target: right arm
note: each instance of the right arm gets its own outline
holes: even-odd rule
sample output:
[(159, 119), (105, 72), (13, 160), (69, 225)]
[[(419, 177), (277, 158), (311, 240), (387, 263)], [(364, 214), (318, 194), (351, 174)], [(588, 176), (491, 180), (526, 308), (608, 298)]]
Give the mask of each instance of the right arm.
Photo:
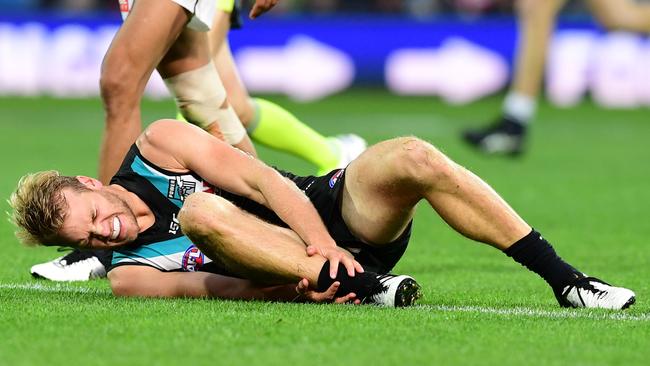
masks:
[(350, 253), (337, 246), (308, 197), (293, 184), (272, 168), (206, 133), (198, 127), (169, 120), (160, 120), (150, 125), (136, 142), (142, 154), (162, 168), (174, 171), (193, 171), (214, 186), (250, 199), (271, 209), (295, 232), (307, 246), (308, 255), (319, 253), (330, 262), (330, 276), (334, 279), (340, 262), (345, 266), (349, 275), (353, 276), (356, 271), (363, 273), (363, 269)]

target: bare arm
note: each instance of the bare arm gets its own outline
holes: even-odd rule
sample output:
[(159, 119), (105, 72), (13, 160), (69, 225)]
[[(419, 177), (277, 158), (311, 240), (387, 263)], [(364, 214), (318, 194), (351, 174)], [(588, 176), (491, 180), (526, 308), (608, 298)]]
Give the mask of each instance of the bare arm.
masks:
[(263, 163), (217, 139), (197, 127), (170, 120), (162, 120), (152, 124), (138, 140), (138, 145), (142, 153), (151, 161), (169, 170), (195, 172), (208, 182), (222, 189), (246, 197), (270, 208), (309, 246), (313, 248), (309, 254), (319, 253), (330, 260), (332, 278), (336, 273), (339, 261), (345, 265), (350, 275), (354, 275), (354, 271), (364, 271), (359, 263), (354, 260), (350, 254), (337, 247), (311, 202), (294, 184)]
[(250, 281), (206, 272), (163, 272), (151, 267), (143, 266), (130, 265), (117, 267), (110, 271), (108, 275), (113, 293), (118, 296), (158, 297), (171, 298), (181, 297), (250, 300), (291, 301), (297, 299), (298, 295), (294, 285), (264, 287), (256, 285)]
[(304, 279), (300, 281), (298, 285), (265, 286), (258, 285), (248, 280), (231, 277), (205, 272), (163, 272), (148, 266), (129, 265), (116, 267), (108, 273), (108, 276), (114, 296), (133, 297), (144, 297), (177, 298), (183, 297), (198, 298), (216, 298), (236, 300), (259, 300), (284, 302), (295, 301), (328, 302), (343, 303), (351, 302), (356, 304), (360, 303), (355, 294), (351, 293), (338, 298), (334, 298), (340, 284), (335, 281), (326, 292), (316, 292), (308, 287), (308, 281)]

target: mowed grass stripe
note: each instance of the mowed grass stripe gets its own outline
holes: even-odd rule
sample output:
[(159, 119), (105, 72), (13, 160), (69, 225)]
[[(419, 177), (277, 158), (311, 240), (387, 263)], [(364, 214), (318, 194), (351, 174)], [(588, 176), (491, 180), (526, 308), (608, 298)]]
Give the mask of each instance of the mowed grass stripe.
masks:
[[(650, 314), (638, 314), (634, 315), (620, 312), (594, 313), (593, 311), (581, 310), (566, 310), (550, 311), (546, 310), (517, 307), (513, 308), (500, 308), (480, 306), (458, 306), (436, 305), (417, 305), (408, 311), (425, 310), (423, 311), (454, 313), (473, 313), (494, 315), (498, 315), (508, 317), (524, 317), (539, 318), (562, 319), (582, 319), (603, 320), (632, 321), (645, 322), (650, 321)], [(41, 283), (0, 283), (0, 289), (5, 290), (19, 290), (41, 292), (92, 294), (111, 294), (110, 290), (81, 287), (74, 287), (66, 284), (56, 283), (47, 284)]]
[(476, 306), (456, 306), (434, 305), (420, 305), (416, 307), (433, 311), (459, 313), (474, 313), (496, 315), (501, 315), (509, 317), (522, 317), (539, 318), (562, 319), (578, 319), (635, 321), (644, 322), (650, 321), (650, 314), (640, 314), (634, 315), (621, 312), (617, 312), (595, 313), (591, 311), (583, 309), (551, 311), (546, 310), (523, 308), (499, 308)]
[(47, 282), (47, 284), (43, 283), (0, 283), (0, 289), (5, 290), (23, 290), (41, 292), (71, 293), (88, 294), (111, 294), (110, 290), (99, 289), (83, 287), (75, 287), (60, 283)]

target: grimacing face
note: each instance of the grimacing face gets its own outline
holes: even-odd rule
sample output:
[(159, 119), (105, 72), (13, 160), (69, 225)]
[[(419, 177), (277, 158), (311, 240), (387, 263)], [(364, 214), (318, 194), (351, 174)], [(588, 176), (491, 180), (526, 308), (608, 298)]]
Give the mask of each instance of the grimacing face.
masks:
[(66, 245), (82, 248), (109, 248), (127, 244), (136, 239), (139, 232), (139, 227), (135, 216), (133, 212), (124, 200), (114, 193), (103, 189), (99, 189), (79, 192), (71, 189), (63, 189), (62, 192), (68, 205), (64, 222), (58, 234), (58, 239)]

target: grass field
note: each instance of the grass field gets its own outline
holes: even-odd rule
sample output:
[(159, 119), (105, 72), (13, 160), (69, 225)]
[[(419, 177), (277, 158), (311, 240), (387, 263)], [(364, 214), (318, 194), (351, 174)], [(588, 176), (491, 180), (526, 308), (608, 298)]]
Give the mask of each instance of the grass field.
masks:
[[(430, 98), (396, 98), (381, 91), (359, 91), (346, 93), (315, 104), (297, 105), (281, 98), (277, 100), (324, 134), (355, 132), (373, 142), (399, 135), (413, 134), (429, 140), (459, 162), (481, 175), (551, 242), (565, 259), (592, 275), (636, 290), (638, 303), (626, 312), (561, 310), (544, 282), (494, 249), (472, 243), (453, 232), (424, 204), (418, 209), (411, 246), (395, 271), (412, 274), (423, 286), (422, 306), (405, 309), (320, 305), (251, 303), (208, 300), (113, 299), (106, 281), (61, 285), (33, 280), (28, 273), (29, 266), (58, 255), (52, 248), (22, 249), (13, 237), (11, 224), (0, 220), (0, 365), (171, 365), (175, 364), (214, 365), (357, 365), (361, 364), (388, 365), (462, 364), (467, 365), (595, 365), (648, 364), (650, 353), (650, 247), (650, 223), (648, 209), (650, 202), (650, 110), (604, 111), (588, 103), (565, 111), (542, 105), (530, 144), (530, 154), (515, 160), (480, 156), (458, 141), (459, 130), (495, 116), (501, 99), (493, 98), (465, 107), (450, 107)], [(94, 175), (103, 114), (99, 100), (5, 99), (0, 99), (0, 154), (4, 171), (0, 181), (1, 211), (9, 210), (5, 201), (21, 175), (32, 171), (56, 168), (67, 174)], [(311, 173), (311, 167), (299, 160), (260, 148), (262, 159), (300, 173)], [(170, 102), (146, 102), (142, 110), (146, 121), (174, 114)]]

